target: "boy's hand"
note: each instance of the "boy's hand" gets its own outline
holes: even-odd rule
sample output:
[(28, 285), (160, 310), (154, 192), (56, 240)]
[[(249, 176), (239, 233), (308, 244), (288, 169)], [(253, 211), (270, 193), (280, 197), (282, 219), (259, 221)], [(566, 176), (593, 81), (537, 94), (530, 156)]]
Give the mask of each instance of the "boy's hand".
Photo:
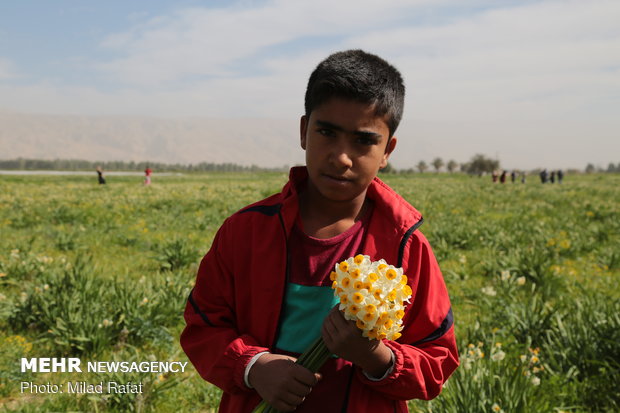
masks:
[(295, 410), (298, 405), (302, 403), (307, 395), (311, 392), (312, 388), (321, 378), (320, 374), (314, 374), (307, 369), (295, 363), (296, 359), (288, 356), (268, 353), (260, 357), (250, 370), (248, 378), (249, 383), (254, 387), (260, 396), (268, 403), (277, 410), (286, 412)]
[(357, 327), (353, 321), (346, 320), (341, 312), (336, 305), (330, 312), (324, 321), (322, 329), (322, 337), (328, 349), (333, 353), (342, 358), (347, 360), (360, 367), (367, 373), (373, 377), (382, 377), (391, 365), (391, 352), (383, 342), (379, 340), (370, 340), (362, 335), (361, 330)]

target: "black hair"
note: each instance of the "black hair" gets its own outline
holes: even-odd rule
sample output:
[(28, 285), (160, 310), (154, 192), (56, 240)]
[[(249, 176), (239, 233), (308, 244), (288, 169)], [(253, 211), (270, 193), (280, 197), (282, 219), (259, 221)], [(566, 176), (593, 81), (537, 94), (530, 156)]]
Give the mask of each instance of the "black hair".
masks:
[(402, 77), (398, 70), (380, 57), (360, 50), (349, 50), (331, 54), (317, 66), (310, 76), (305, 95), (305, 114), (308, 118), (314, 109), (334, 97), (338, 97), (374, 105), (377, 116), (385, 116), (391, 137), (399, 125), (403, 112), (405, 88)]

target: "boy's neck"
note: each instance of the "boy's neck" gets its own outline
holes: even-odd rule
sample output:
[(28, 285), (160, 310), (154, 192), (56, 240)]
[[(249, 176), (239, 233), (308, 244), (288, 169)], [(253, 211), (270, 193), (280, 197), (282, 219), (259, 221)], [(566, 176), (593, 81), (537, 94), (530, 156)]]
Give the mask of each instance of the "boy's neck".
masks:
[(344, 232), (353, 226), (363, 216), (366, 211), (368, 206), (366, 200), (366, 191), (353, 200), (347, 201), (334, 201), (323, 197), (317, 189), (309, 182), (307, 186), (299, 195), (299, 209), (304, 231), (307, 235), (321, 239), (327, 239), (338, 235)]

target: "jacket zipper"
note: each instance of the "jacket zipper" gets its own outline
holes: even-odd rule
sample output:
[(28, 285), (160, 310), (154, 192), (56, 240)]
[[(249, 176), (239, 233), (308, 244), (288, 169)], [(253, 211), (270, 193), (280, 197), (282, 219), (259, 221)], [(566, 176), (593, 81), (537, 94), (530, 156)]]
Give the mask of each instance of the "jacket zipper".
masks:
[(285, 279), (283, 285), (282, 298), (280, 306), (280, 310), (278, 316), (276, 332), (274, 336), (273, 341), (271, 345), (271, 351), (275, 350), (276, 343), (280, 333), (281, 323), (281, 318), (284, 310), (286, 298), (286, 291), (289, 278), (290, 266), (290, 255), (288, 241), (288, 237), (286, 231), (286, 229), (280, 208), (278, 211), (278, 217), (282, 228), (285, 241), (286, 255), (285, 274)]
[(404, 255), (404, 250), (407, 243), (412, 234), (422, 225), (424, 221), (421, 217), (415, 224), (406, 231), (401, 240), (398, 251), (398, 257), (396, 267), (402, 267), (402, 262)]

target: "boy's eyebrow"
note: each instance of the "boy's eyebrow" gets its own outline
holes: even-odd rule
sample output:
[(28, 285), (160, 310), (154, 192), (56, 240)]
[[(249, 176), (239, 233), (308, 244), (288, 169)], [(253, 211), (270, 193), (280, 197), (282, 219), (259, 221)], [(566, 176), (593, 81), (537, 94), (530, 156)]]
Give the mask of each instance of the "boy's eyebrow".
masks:
[(347, 131), (342, 127), (327, 121), (317, 120), (315, 122), (317, 126), (338, 131), (351, 133), (360, 137), (364, 137), (371, 138), (380, 139), (382, 135), (378, 133), (373, 132), (356, 130), (352, 131)]

